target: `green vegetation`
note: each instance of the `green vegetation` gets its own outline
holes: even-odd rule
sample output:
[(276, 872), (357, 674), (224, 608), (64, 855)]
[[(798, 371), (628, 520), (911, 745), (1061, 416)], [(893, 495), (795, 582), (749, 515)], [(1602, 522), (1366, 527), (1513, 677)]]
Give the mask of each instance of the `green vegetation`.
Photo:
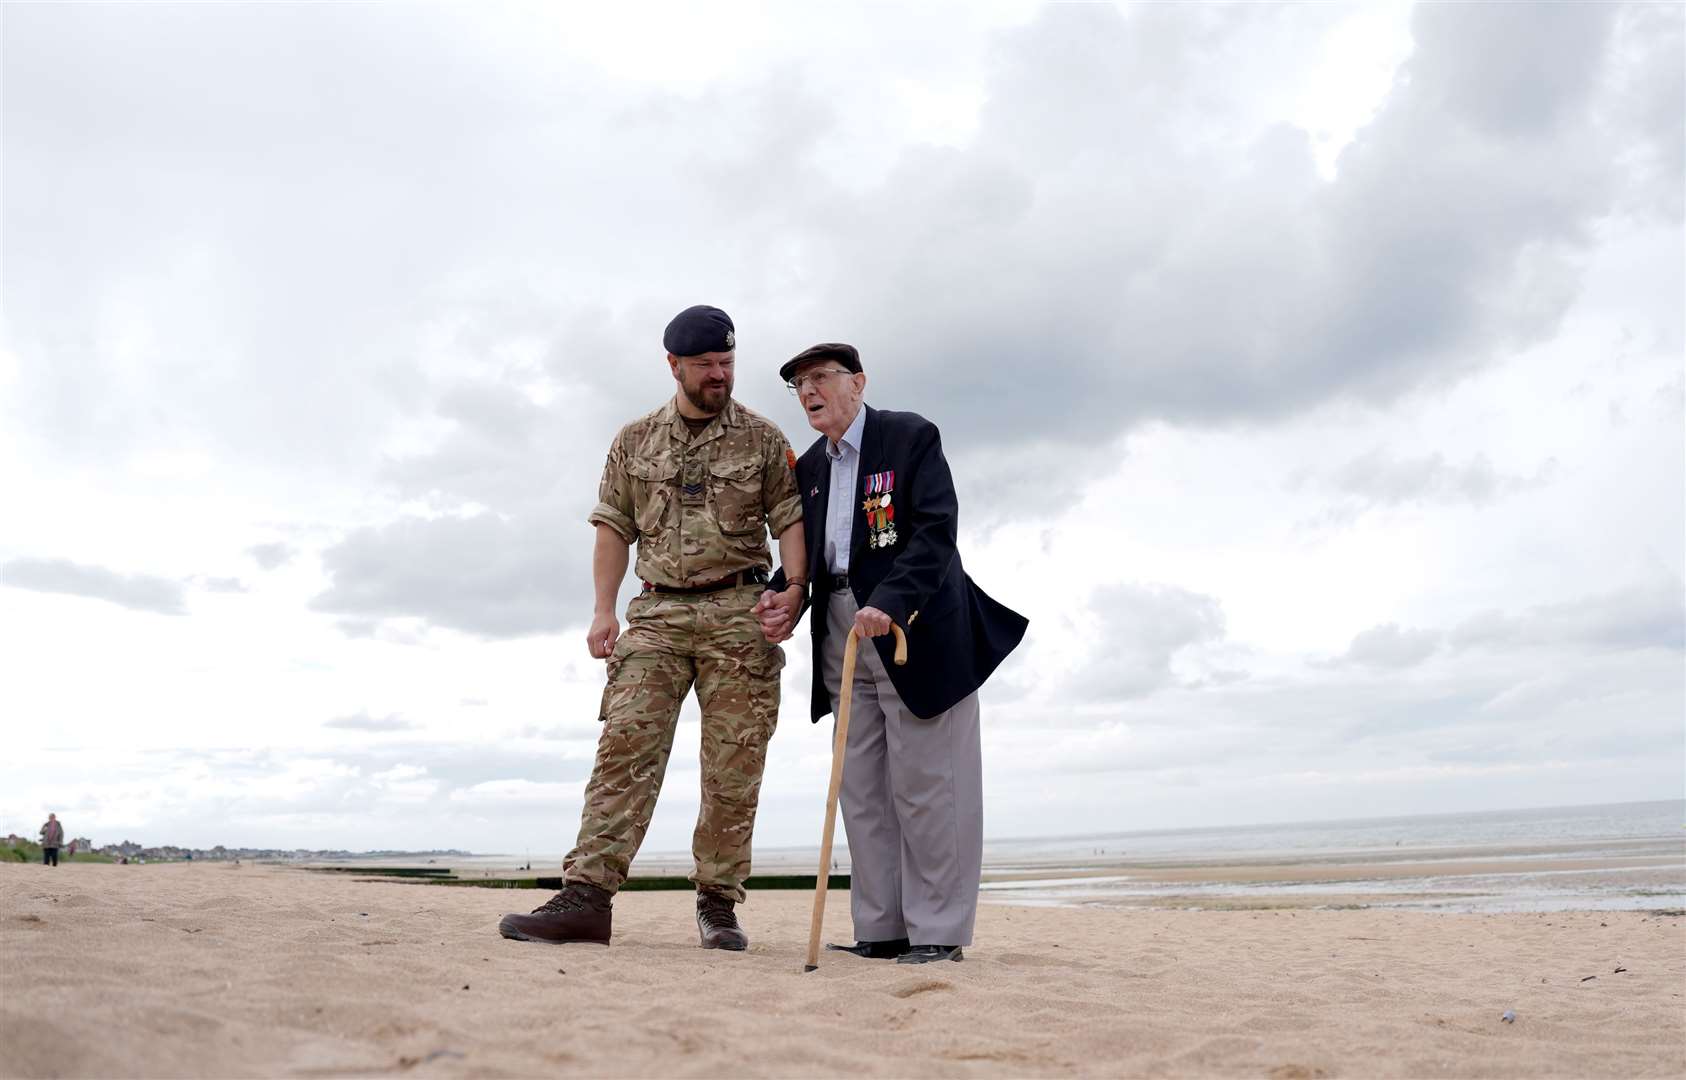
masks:
[[(466, 887), (495, 888), (560, 889), (564, 883), (560, 877), (527, 877), (513, 878), (491, 877), (457, 877), (449, 869), (375, 867), (375, 868), (338, 867), (306, 867), (309, 872), (356, 874), (363, 877), (406, 878), (432, 884)], [(750, 890), (813, 890), (816, 884), (816, 875), (787, 874), (751, 876), (743, 884)], [(694, 885), (686, 876), (660, 876), (634, 877), (624, 882), (620, 891), (678, 891), (695, 889)], [(849, 889), (849, 874), (833, 874), (828, 877), (828, 889)]]
[[(21, 841), (16, 847), (0, 846), (0, 862), (19, 862), (39, 864), (42, 860), (42, 849), (39, 844), (28, 841)], [(60, 862), (95, 863), (111, 863), (115, 861), (112, 857), (94, 852), (79, 852), (73, 856), (65, 855), (65, 849), (60, 850)]]
[[(427, 879), (427, 883), (468, 887), (496, 888), (561, 889), (564, 881), (559, 877), (536, 877), (532, 878), (493, 878)], [(816, 875), (789, 874), (752, 876), (743, 882), (748, 891), (767, 890), (813, 890), (816, 884)], [(631, 877), (622, 884), (620, 891), (693, 891), (696, 887), (688, 878), (679, 876)], [(850, 879), (848, 874), (835, 874), (828, 877), (828, 889), (848, 889)]]

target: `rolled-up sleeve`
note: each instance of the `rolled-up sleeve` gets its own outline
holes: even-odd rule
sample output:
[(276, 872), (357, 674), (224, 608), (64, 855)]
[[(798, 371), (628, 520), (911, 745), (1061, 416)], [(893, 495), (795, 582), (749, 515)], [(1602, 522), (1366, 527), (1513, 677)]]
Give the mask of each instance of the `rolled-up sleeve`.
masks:
[(763, 487), (763, 507), (766, 513), (769, 531), (775, 538), (802, 519), (802, 508), (795, 476), (795, 456), (784, 436), (775, 429), (767, 436), (766, 445), (767, 453), (762, 475)]
[(621, 437), (617, 437), (609, 451), (600, 482), (599, 500), (587, 519), (592, 525), (604, 525), (610, 527), (629, 545), (637, 540), (638, 532), (633, 515), (634, 511), (631, 480), (626, 468), (626, 456)]

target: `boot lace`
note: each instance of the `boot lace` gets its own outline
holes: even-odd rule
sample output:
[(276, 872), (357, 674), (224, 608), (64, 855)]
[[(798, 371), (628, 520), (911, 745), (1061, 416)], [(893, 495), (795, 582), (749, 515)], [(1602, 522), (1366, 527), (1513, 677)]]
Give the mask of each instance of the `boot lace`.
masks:
[(698, 915), (704, 926), (711, 930), (728, 929), (739, 929), (733, 909), (735, 904), (731, 900), (711, 893), (703, 893), (698, 902)]
[(568, 912), (583, 910), (588, 906), (578, 890), (564, 888), (539, 907), (533, 910), (532, 914), (563, 914)]

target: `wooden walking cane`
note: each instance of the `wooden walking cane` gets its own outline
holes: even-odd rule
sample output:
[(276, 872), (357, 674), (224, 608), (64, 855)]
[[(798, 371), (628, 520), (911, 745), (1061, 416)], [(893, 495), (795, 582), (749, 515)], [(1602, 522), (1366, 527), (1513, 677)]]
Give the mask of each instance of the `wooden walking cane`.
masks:
[[(804, 972), (816, 971), (830, 866), (836, 812), (843, 770), (852, 693), (852, 685), (857, 656), (858, 633), (852, 626), (845, 645), (834, 738), (833, 759), (825, 815), (809, 943)], [(892, 622), (891, 629), (895, 638), (894, 662), (899, 666), (907, 663), (907, 642), (903, 630)]]

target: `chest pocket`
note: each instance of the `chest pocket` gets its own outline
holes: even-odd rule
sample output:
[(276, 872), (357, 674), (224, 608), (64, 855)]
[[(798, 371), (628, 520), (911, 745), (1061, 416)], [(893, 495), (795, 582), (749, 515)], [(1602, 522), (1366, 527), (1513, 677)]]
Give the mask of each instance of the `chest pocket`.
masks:
[(760, 465), (756, 460), (715, 461), (710, 467), (710, 484), (718, 521), (723, 532), (734, 534), (753, 533), (765, 527), (761, 495)]
[(660, 458), (649, 460), (635, 458), (627, 463), (627, 471), (633, 480), (634, 521), (640, 534), (653, 535), (662, 532), (673, 517), (673, 502), (676, 496), (678, 464), (670, 458)]

